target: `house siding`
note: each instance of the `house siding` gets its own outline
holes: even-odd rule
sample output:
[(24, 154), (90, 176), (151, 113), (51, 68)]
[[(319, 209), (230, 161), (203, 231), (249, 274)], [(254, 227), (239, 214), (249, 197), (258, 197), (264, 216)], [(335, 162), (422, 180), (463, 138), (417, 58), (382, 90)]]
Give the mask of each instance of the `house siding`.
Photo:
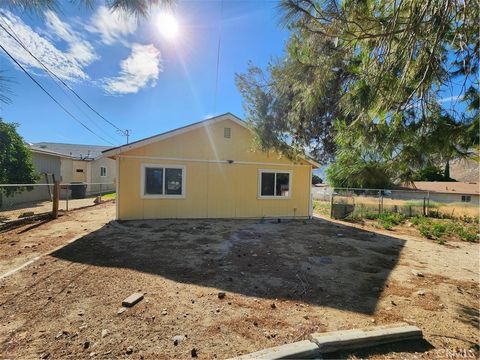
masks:
[(479, 205), (479, 195), (474, 194), (450, 193), (429, 192), (411, 191), (406, 191), (404, 192), (395, 192), (392, 198), (406, 200), (411, 200), (416, 199), (421, 200), (429, 198), (431, 202), (432, 201), (444, 203), (462, 203), (462, 195), (467, 195), (471, 196), (471, 202), (464, 203), (466, 206), (471, 205)]
[[(110, 159), (106, 157), (101, 157), (91, 162), (90, 167), (90, 182), (96, 184), (102, 183), (101, 187), (98, 185), (91, 185), (87, 191), (93, 193), (99, 192), (101, 190), (102, 192), (111, 191), (115, 191), (116, 171), (116, 167), (115, 160)], [(107, 175), (104, 177), (100, 176), (100, 167), (106, 167), (107, 171)]]
[[(220, 122), (126, 152), (119, 157), (118, 212), (117, 217), (122, 220), (135, 219), (180, 218), (230, 218), (291, 217), (308, 217), (310, 201), (310, 177), (311, 165), (304, 161), (296, 164), (282, 156), (252, 150), (251, 134), (249, 130), (229, 120)], [(182, 165), (186, 168), (185, 197), (181, 199), (146, 199), (141, 197), (141, 174), (142, 164)], [(258, 199), (259, 169), (287, 171), (291, 171), (290, 186), (291, 197), (287, 198), (269, 199)], [(225, 127), (231, 127), (231, 138), (226, 140), (223, 136)]]

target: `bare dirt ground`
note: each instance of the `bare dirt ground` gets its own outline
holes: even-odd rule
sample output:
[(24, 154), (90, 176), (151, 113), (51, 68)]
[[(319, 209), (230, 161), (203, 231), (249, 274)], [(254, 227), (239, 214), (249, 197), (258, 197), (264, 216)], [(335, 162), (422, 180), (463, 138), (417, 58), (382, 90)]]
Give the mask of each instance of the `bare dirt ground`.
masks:
[[(0, 277), (9, 270), (74, 239), (78, 239), (0, 281), (0, 358), (140, 358), (151, 359), (190, 358), (194, 348), (199, 358), (225, 358), (307, 338), (311, 332), (349, 329), (402, 321), (419, 326), (424, 332), (426, 341), (378, 348), (356, 353), (333, 355), (345, 357), (396, 358), (461, 358), (478, 356), (479, 261), (478, 244), (458, 242), (447, 247), (413, 236), (367, 231), (357, 226), (322, 219), (275, 222), (248, 220), (198, 220), (110, 222), (114, 215), (114, 203), (71, 212), (57, 220), (29, 228), (25, 227), (0, 234)], [(144, 300), (121, 314), (116, 313), (123, 299), (135, 291), (145, 292)], [(226, 291), (226, 297), (219, 300), (218, 291)], [(422, 276), (414, 275), (411, 270), (420, 271)], [(176, 346), (172, 338), (179, 335)]]
[[(32, 212), (36, 215), (51, 212), (52, 210), (52, 201), (42, 201), (38, 202), (35, 202), (19, 204), (9, 209), (0, 209), (0, 223), (18, 219), (21, 214), (28, 212)], [(68, 200), (68, 207), (67, 204), (67, 200), (63, 199), (59, 200), (59, 210), (67, 210), (67, 206), (69, 210), (71, 210), (94, 205), (95, 197), (88, 197), (90, 198), (78, 199), (72, 199)]]

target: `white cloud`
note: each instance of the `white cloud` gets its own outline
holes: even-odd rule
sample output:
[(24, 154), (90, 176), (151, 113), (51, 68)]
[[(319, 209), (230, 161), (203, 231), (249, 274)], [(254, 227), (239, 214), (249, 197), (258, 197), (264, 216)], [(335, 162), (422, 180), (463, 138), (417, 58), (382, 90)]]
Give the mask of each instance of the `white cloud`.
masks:
[[(22, 19), (9, 11), (0, 9), (2, 24), (16, 37), (48, 68), (54, 72), (59, 78), (69, 82), (92, 81), (84, 68), (100, 58), (91, 40), (86, 38), (86, 34), (80, 32), (75, 26), (78, 22), (64, 22), (54, 13), (46, 10), (44, 27), (35, 29), (26, 24)], [(111, 12), (101, 5), (97, 10), (87, 26), (89, 32), (99, 34), (104, 45), (119, 42), (131, 49), (129, 56), (120, 62), (120, 72), (115, 76), (109, 77), (93, 82), (101, 87), (109, 93), (118, 95), (136, 93), (142, 88), (155, 86), (162, 68), (162, 60), (160, 52), (153, 44), (145, 45), (137, 43), (130, 44), (125, 37), (134, 32), (137, 27), (136, 20)], [(8, 34), (0, 28), (0, 43), (20, 64), (33, 73), (44, 74), (42, 66)]]
[[(59, 49), (48, 39), (37, 34), (31, 27), (27, 25), (18, 17), (6, 10), (0, 10), (4, 25), (7, 24), (6, 28), (11, 32), (40, 60), (59, 77), (65, 80), (72, 81), (86, 80), (90, 78), (83, 70), (83, 66), (94, 60), (93, 53), (87, 54), (90, 49), (85, 48), (87, 42), (80, 47), (71, 47), (68, 52), (63, 51)], [(0, 29), (0, 42), (13, 57), (23, 66), (30, 69), (43, 69), (41, 65), (9, 35), (2, 29)], [(60, 22), (55, 25), (65, 38), (72, 36), (73, 32), (68, 32), (70, 29)]]
[(121, 70), (119, 76), (111, 78), (104, 79), (104, 87), (107, 92), (114, 94), (121, 94), (136, 93), (142, 88), (149, 86), (155, 86), (159, 74), (162, 70), (161, 57), (159, 50), (152, 45), (144, 45), (135, 43), (132, 44), (131, 53), (128, 58), (122, 60), (120, 64)]
[(59, 38), (67, 42), (69, 46), (68, 54), (82, 65), (87, 65), (98, 59), (93, 47), (88, 41), (84, 40), (80, 34), (72, 29), (69, 25), (61, 21), (56, 14), (49, 10), (45, 12), (46, 22), (47, 27), (50, 31), (52, 33)]
[(103, 43), (110, 45), (116, 42), (121, 42), (125, 44), (125, 38), (126, 36), (135, 32), (137, 28), (137, 22), (136, 18), (126, 13), (117, 11), (112, 11), (104, 6), (98, 7), (86, 29), (88, 32), (99, 34)]

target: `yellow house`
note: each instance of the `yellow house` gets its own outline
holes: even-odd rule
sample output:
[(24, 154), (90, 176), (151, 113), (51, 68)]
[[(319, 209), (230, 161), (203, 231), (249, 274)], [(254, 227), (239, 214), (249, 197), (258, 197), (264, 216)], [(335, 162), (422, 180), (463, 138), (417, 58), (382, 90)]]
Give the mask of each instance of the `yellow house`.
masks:
[(312, 168), (319, 167), (316, 162), (305, 158), (296, 163), (276, 153), (266, 153), (252, 148), (252, 134), (245, 122), (232, 114), (228, 113), (174, 130), (104, 151), (104, 155), (116, 159), (117, 173), (117, 219), (123, 220), (138, 219), (182, 218), (267, 218), (292, 217), (304, 218), (312, 215), (311, 184)]

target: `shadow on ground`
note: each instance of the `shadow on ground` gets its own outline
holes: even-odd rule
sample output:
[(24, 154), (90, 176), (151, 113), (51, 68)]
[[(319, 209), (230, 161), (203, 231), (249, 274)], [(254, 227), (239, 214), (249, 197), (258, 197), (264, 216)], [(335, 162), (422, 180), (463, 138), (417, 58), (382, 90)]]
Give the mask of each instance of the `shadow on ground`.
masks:
[(368, 314), (374, 312), (380, 294), (390, 273), (396, 265), (405, 241), (400, 239), (377, 234), (319, 219), (305, 221), (299, 220), (284, 221), (280, 223), (249, 220), (160, 220), (113, 222), (59, 250), (52, 255), (69, 261), (105, 267), (126, 268), (161, 276), (175, 281), (218, 288), (248, 296), (276, 299), (288, 299), (345, 310)]

